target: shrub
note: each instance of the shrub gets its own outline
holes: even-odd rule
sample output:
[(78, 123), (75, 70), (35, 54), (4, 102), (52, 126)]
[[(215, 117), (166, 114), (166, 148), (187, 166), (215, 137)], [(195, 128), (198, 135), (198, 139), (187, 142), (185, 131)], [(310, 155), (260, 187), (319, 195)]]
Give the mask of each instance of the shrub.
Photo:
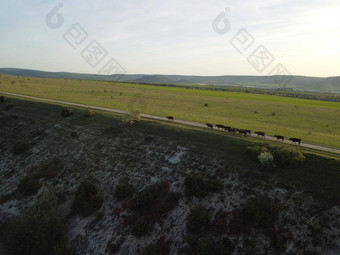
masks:
[(98, 211), (96, 214), (95, 218), (95, 222), (98, 222), (104, 218), (105, 214), (103, 211)]
[(212, 179), (206, 180), (202, 177), (198, 175), (194, 174), (193, 174), (186, 176), (186, 177), (184, 181), (185, 195), (190, 197), (191, 196), (204, 197), (210, 193), (208, 192), (217, 192), (223, 189), (223, 184), (221, 181)]
[(103, 201), (103, 197), (99, 190), (98, 190), (96, 186), (89, 182), (85, 181), (79, 185), (79, 186), (75, 194), (74, 203), (73, 201), (72, 210), (73, 212), (79, 214), (83, 216), (88, 216), (90, 215), (97, 210), (101, 208)]
[(210, 254), (219, 255), (226, 255), (231, 254), (231, 251), (221, 242), (216, 242), (209, 238), (207, 238), (200, 242), (199, 243), (197, 247), (197, 254), (200, 255), (212, 255)]
[(260, 197), (258, 198), (254, 198), (248, 201), (245, 205), (243, 209), (243, 213), (244, 221), (254, 227), (259, 228), (265, 228), (265, 229), (273, 226), (278, 215), (278, 211), (277, 209), (268, 198)]
[(79, 136), (77, 132), (75, 131), (71, 131), (71, 137), (74, 138), (78, 138)]
[(142, 251), (142, 255), (168, 255), (169, 253), (169, 248), (168, 244), (163, 241), (164, 240), (159, 240), (158, 242), (151, 244), (147, 245)]
[(24, 176), (20, 181), (18, 185), (18, 189), (21, 194), (27, 196), (31, 196), (36, 194), (40, 188), (41, 186), (38, 180), (34, 178), (31, 176)]
[(116, 186), (115, 193), (116, 198), (120, 201), (125, 199), (130, 198), (132, 197), (135, 191), (133, 186), (128, 183), (121, 183)]
[(186, 224), (187, 232), (193, 234), (197, 234), (204, 233), (205, 231), (209, 226), (210, 217), (208, 211), (203, 205), (199, 204), (192, 208), (191, 209), (189, 215), (187, 216), (187, 220)]
[(140, 111), (131, 111), (129, 114), (129, 123), (132, 124), (140, 121), (141, 117), (141, 115)]
[(4, 195), (0, 195), (0, 205), (1, 205), (9, 201), (13, 198), (13, 194), (6, 194)]
[(219, 180), (213, 179), (209, 179), (205, 181), (206, 187), (209, 193), (210, 192), (218, 192), (222, 190), (223, 190), (223, 182)]
[(146, 235), (152, 227), (155, 222), (163, 218), (170, 211), (177, 205), (179, 197), (180, 197), (178, 193), (173, 193), (169, 192), (169, 186), (168, 182), (162, 182), (151, 185), (145, 188), (141, 191), (135, 194), (135, 195), (132, 199), (128, 200), (125, 204), (128, 208), (135, 212), (135, 214), (125, 220), (124, 226), (132, 226), (131, 231), (133, 235), (139, 236)]
[(0, 96), (0, 102), (6, 102), (7, 101), (7, 97), (3, 96)]
[(12, 149), (12, 151), (13, 153), (19, 155), (17, 154), (21, 154), (27, 151), (29, 148), (28, 144), (27, 144), (23, 142), (19, 141), (15, 143)]
[(91, 110), (89, 108), (85, 111), (84, 115), (86, 118), (93, 117), (95, 113), (93, 112), (95, 111)]
[(12, 109), (15, 105), (16, 104), (10, 103), (9, 103), (5, 105), (5, 109), (8, 110)]
[(306, 158), (305, 157), (303, 152), (299, 149), (291, 147), (283, 147), (281, 148), (273, 148), (273, 152), (275, 160), (275, 161), (277, 164), (277, 165), (286, 167), (287, 166), (293, 166), (301, 163), (305, 161)]
[(21, 216), (8, 224), (1, 230), (5, 247), (7, 250), (8, 254), (17, 255), (46, 255), (44, 254), (58, 255), (69, 254), (69, 247), (66, 224), (65, 220), (56, 214), (56, 208), (54, 205), (54, 201), (47, 201), (49, 202), (38, 203), (32, 208)]
[(56, 177), (61, 170), (63, 166), (62, 162), (60, 159), (56, 158), (55, 159), (44, 162), (37, 166), (32, 166), (29, 171), (29, 175), (30, 175), (36, 179), (40, 179), (44, 178), (49, 179)]
[[(144, 213), (153, 208), (154, 213), (164, 213), (172, 209), (175, 205), (175, 203), (170, 203), (172, 199), (169, 192), (169, 184), (166, 182), (161, 182), (152, 185), (145, 188), (141, 191), (135, 194), (134, 198), (130, 199), (127, 203), (127, 207), (134, 211), (141, 213)], [(176, 202), (177, 205), (177, 201)]]
[(255, 159), (257, 159), (258, 155), (262, 154), (260, 153), (268, 152), (268, 148), (263, 146), (249, 146), (248, 148), (247, 146), (246, 152), (248, 155)]
[(144, 218), (138, 218), (134, 223), (131, 229), (131, 233), (135, 236), (139, 237), (147, 235), (150, 231), (151, 227), (148, 221)]
[(264, 152), (259, 155), (258, 156), (259, 161), (262, 167), (267, 168), (265, 167), (269, 167), (273, 165), (274, 159), (273, 155), (269, 152)]
[(72, 115), (73, 114), (72, 109), (71, 109), (68, 107), (63, 107), (61, 113), (62, 116), (64, 117), (68, 117)]
[(186, 177), (184, 181), (185, 193), (185, 195), (190, 197), (191, 196), (203, 197), (207, 195), (207, 191), (205, 188), (205, 184), (204, 180), (201, 176), (192, 174), (187, 176)]
[(118, 252), (119, 252), (120, 248), (120, 245), (112, 241), (107, 244), (106, 251), (110, 252), (108, 253), (110, 254), (114, 254)]
[(205, 102), (204, 107), (208, 107), (208, 103), (206, 103)]

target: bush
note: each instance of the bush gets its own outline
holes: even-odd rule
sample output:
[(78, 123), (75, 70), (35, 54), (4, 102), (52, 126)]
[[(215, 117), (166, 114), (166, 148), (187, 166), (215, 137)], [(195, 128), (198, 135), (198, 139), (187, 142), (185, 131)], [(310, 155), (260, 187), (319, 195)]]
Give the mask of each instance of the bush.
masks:
[(265, 229), (273, 226), (275, 222), (278, 215), (278, 211), (276, 207), (272, 204), (268, 198), (260, 197), (258, 198), (254, 198), (248, 201), (245, 205), (243, 209), (243, 213), (244, 221), (254, 227), (259, 228), (263, 228)]
[(62, 162), (60, 159), (56, 158), (53, 159), (45, 162), (37, 166), (32, 166), (29, 171), (29, 175), (30, 175), (36, 179), (44, 179), (42, 178), (50, 179), (54, 178), (58, 175), (61, 170), (63, 166)]
[(154, 223), (165, 217), (167, 213), (173, 209), (177, 205), (180, 195), (176, 193), (169, 192), (169, 186), (168, 182), (161, 182), (152, 185), (145, 188), (141, 191), (135, 194), (135, 195), (132, 199), (128, 200), (125, 204), (128, 208), (135, 212), (135, 214), (125, 220), (124, 226), (132, 226), (131, 231), (133, 235), (138, 236), (146, 235), (152, 227)]
[(95, 113), (93, 112), (95, 111), (93, 111), (88, 108), (85, 112), (84, 115), (86, 118), (93, 117)]
[(74, 203), (73, 201), (72, 210), (73, 212), (79, 214), (83, 216), (88, 216), (90, 215), (101, 208), (103, 201), (103, 197), (99, 190), (98, 190), (96, 186), (89, 182), (85, 181), (79, 185), (79, 186), (75, 194)]
[(299, 149), (291, 147), (283, 147), (281, 148), (273, 148), (273, 152), (275, 160), (275, 161), (277, 164), (277, 165), (286, 167), (287, 166), (292, 166), (297, 165), (304, 162), (306, 158), (305, 157), (303, 152)]
[(262, 167), (266, 168), (272, 166), (274, 161), (274, 159), (273, 155), (269, 152), (264, 152), (259, 155), (258, 156), (259, 161)]
[(5, 109), (8, 110), (12, 109), (15, 105), (16, 104), (10, 103), (9, 103), (5, 105)]
[(59, 255), (69, 254), (69, 244), (67, 234), (66, 221), (56, 214), (56, 208), (53, 201), (47, 201), (49, 202), (38, 203), (31, 209), (18, 218), (6, 225), (1, 231), (2, 239), (8, 254), (17, 255), (43, 255), (48, 254), (55, 255)]
[(219, 192), (224, 189), (223, 188), (224, 186), (222, 181), (214, 179), (209, 179), (205, 181), (206, 189), (207, 187), (208, 192)]
[(210, 254), (219, 255), (226, 255), (231, 254), (231, 251), (221, 242), (216, 242), (209, 238), (207, 238), (200, 242), (199, 243), (197, 247), (197, 254), (200, 255), (212, 255)]
[(169, 253), (169, 248), (168, 244), (163, 241), (164, 240), (160, 240), (156, 243), (150, 244), (145, 247), (142, 251), (142, 255), (168, 255)]
[(128, 183), (121, 183), (116, 186), (115, 193), (116, 198), (120, 201), (125, 199), (130, 198), (132, 197), (135, 191), (133, 186)]
[(18, 185), (18, 189), (21, 194), (26, 196), (30, 196), (35, 195), (38, 191), (40, 189), (41, 185), (38, 180), (34, 178), (31, 176), (24, 176), (20, 181)]
[(77, 132), (75, 131), (71, 131), (71, 137), (74, 138), (78, 138), (79, 136)]
[(140, 121), (141, 117), (141, 115), (140, 111), (131, 111), (129, 115), (129, 123), (132, 124)]
[(203, 197), (207, 196), (210, 192), (217, 192), (222, 190), (223, 188), (223, 184), (221, 181), (212, 179), (206, 180), (202, 177), (198, 175), (194, 174), (193, 174), (186, 176), (186, 177), (184, 181), (185, 195), (190, 197), (193, 196), (199, 197)]
[(5, 195), (0, 195), (0, 205), (1, 205), (9, 201), (13, 198), (13, 194), (3, 194)]
[(151, 212), (160, 216), (173, 209), (176, 205), (179, 197), (174, 195), (174, 194), (169, 192), (169, 183), (165, 182), (161, 182), (149, 186), (145, 188), (141, 191), (135, 194), (134, 198), (130, 199), (127, 203), (127, 207), (136, 212), (143, 214), (147, 212), (150, 216)]
[(19, 141), (15, 143), (12, 149), (12, 151), (13, 153), (19, 155), (17, 154), (21, 154), (27, 151), (29, 148), (28, 144), (27, 144), (23, 142)]
[(205, 232), (209, 226), (210, 217), (208, 211), (203, 205), (199, 204), (200, 205), (197, 205), (191, 209), (189, 215), (187, 216), (187, 220), (186, 224), (187, 232), (193, 234), (200, 234)]
[(8, 99), (4, 96), (0, 96), (0, 102), (6, 102), (7, 100)]
[(192, 174), (192, 175), (187, 175), (184, 181), (185, 195), (190, 197), (191, 196), (203, 197), (207, 195), (207, 191), (205, 188), (205, 184), (204, 180), (201, 176)]
[(73, 114), (72, 109), (71, 109), (68, 107), (63, 107), (61, 113), (62, 116), (64, 117), (68, 117), (72, 115)]
[(95, 222), (98, 222), (104, 218), (105, 214), (103, 211), (98, 211), (96, 214), (95, 218)]
[(248, 148), (247, 146), (246, 152), (248, 155), (255, 159), (257, 159), (259, 154), (263, 153), (268, 152), (268, 148), (263, 146), (249, 146)]
[(132, 226), (131, 231), (131, 233), (135, 236), (139, 237), (147, 235), (150, 232), (151, 228), (151, 227), (148, 221), (144, 218), (140, 218), (136, 220)]

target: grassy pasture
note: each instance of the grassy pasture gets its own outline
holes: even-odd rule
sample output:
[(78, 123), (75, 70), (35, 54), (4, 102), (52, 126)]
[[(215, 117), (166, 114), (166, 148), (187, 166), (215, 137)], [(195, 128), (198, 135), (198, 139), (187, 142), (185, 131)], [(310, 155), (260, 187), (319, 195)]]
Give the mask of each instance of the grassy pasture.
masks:
[[(340, 148), (340, 103), (255, 94), (247, 93), (190, 89), (133, 84), (97, 81), (32, 78), (0, 75), (0, 90), (15, 93), (52, 99), (126, 110), (139, 110), (144, 113), (160, 116), (172, 115), (176, 118), (206, 123), (204, 122), (218, 123), (235, 127), (251, 129), (253, 131), (263, 131), (271, 135), (283, 135), (287, 137), (300, 137), (305, 142), (333, 147)], [(208, 103), (208, 107), (203, 106)]]

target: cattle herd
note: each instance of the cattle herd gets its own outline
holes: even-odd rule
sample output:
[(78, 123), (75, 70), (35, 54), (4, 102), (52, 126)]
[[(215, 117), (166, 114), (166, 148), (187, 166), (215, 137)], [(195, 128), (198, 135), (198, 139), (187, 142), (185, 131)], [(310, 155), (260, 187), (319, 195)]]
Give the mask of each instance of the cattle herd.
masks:
[[(251, 130), (245, 129), (233, 128), (229, 126), (225, 126), (221, 124), (220, 124), (215, 125), (215, 126), (217, 129), (226, 131), (229, 133), (237, 134), (235, 133), (237, 133), (245, 135), (251, 135)], [(289, 138), (289, 142), (290, 141), (295, 144), (295, 143), (300, 145), (301, 143), (301, 139), (299, 138)], [(253, 133), (259, 137), (265, 138), (265, 132), (259, 131)], [(278, 135), (273, 136), (278, 140), (280, 141), (284, 141), (285, 140), (284, 136)], [(211, 129), (215, 128), (214, 127), (214, 125), (212, 124), (210, 123), (206, 123), (206, 126)]]
[[(215, 128), (219, 130), (226, 131), (226, 132), (236, 134), (236, 133), (244, 135), (251, 135), (251, 130), (244, 129), (234, 128), (220, 124), (216, 124), (215, 127)], [(289, 142), (290, 141), (295, 144), (301, 144), (301, 139), (299, 138), (289, 138)], [(265, 132), (259, 131), (253, 133), (259, 137), (265, 138)], [(285, 139), (285, 137), (280, 135), (276, 135), (274, 136), (278, 141), (282, 141), (282, 143)], [(207, 123), (205, 124), (208, 128), (213, 129), (214, 129), (214, 125), (210, 123)], [(167, 116), (166, 118), (170, 121), (170, 120), (173, 121), (175, 117), (171, 116)]]

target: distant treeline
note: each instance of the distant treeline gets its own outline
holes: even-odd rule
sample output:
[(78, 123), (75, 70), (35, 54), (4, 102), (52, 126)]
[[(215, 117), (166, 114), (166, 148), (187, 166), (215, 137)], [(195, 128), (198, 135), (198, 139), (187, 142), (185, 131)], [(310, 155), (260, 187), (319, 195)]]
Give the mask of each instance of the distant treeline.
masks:
[(270, 95), (296, 98), (303, 99), (316, 100), (323, 101), (340, 102), (340, 94), (327, 93), (317, 92), (308, 92), (289, 90), (290, 91), (275, 89), (277, 90), (271, 89), (252, 88), (238, 87), (217, 86), (209, 85), (191, 85), (169, 84), (146, 83), (134, 82), (119, 82), (122, 83), (135, 84), (155, 86), (172, 87), (179, 88), (204, 90), (219, 91), (237, 92), (246, 93)]

